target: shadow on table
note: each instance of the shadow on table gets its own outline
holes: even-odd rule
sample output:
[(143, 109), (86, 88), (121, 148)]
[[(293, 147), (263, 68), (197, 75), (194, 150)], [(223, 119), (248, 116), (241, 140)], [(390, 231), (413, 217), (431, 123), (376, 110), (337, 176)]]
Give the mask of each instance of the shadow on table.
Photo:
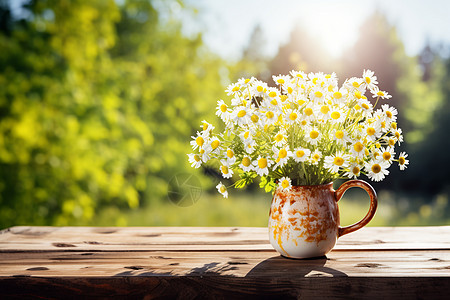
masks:
[(262, 277), (285, 278), (319, 277), (348, 277), (346, 273), (325, 266), (328, 260), (326, 256), (316, 258), (304, 259), (292, 259), (281, 256), (275, 256), (263, 261), (258, 264), (247, 273), (245, 277)]

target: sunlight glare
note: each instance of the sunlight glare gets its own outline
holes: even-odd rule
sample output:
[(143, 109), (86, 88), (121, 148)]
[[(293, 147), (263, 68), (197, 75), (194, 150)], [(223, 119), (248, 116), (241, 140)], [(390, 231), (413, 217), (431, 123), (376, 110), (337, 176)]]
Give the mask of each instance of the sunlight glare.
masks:
[(339, 55), (343, 54), (345, 50), (352, 46), (356, 40), (358, 33), (359, 27), (366, 14), (360, 13), (358, 7), (352, 6), (348, 3), (338, 2), (340, 3), (328, 3), (328, 6), (320, 5), (311, 9), (316, 13), (309, 14), (303, 18), (304, 22), (307, 27), (309, 32), (320, 41), (328, 53), (334, 57), (338, 57)]

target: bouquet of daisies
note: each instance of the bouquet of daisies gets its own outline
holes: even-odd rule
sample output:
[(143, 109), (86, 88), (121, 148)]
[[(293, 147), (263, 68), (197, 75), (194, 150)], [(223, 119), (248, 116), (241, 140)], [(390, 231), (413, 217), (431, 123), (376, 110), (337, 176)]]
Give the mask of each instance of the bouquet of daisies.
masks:
[[(377, 78), (371, 70), (365, 70), (361, 78), (354, 77), (346, 80), (341, 87), (335, 74), (311, 73), (307, 74), (301, 71), (291, 71), (289, 75), (272, 76), (277, 87), (272, 87), (256, 78), (242, 79), (226, 88), (227, 95), (232, 97), (231, 103), (219, 100), (217, 106), (217, 114), (225, 124), (225, 131), (215, 133), (213, 124), (203, 121), (202, 130), (192, 137), (191, 145), (194, 153), (188, 155), (192, 167), (198, 168), (205, 163), (214, 160), (223, 177), (230, 178), (236, 173), (240, 178), (232, 185), (241, 189), (260, 175), (261, 179), (260, 186), (269, 192), (278, 187), (287, 190), (293, 185), (316, 185), (328, 183), (339, 178), (357, 178), (362, 174), (375, 181), (382, 181), (389, 172), (389, 168), (395, 161), (403, 171), (408, 165), (407, 154), (402, 152), (396, 157), (395, 147), (403, 142), (402, 130), (398, 127), (396, 121), (398, 112), (394, 107), (384, 104), (376, 109), (379, 100), (392, 98), (387, 92), (379, 89), (377, 85)], [(228, 196), (227, 187), (220, 182), (216, 187), (224, 197)], [(375, 106), (368, 100), (366, 93), (375, 99)]]

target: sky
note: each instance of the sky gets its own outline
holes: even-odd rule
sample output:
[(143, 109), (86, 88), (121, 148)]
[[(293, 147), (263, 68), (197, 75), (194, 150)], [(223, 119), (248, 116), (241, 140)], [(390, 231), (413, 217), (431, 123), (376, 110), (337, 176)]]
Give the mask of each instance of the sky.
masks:
[(390, 24), (396, 27), (398, 35), (405, 45), (405, 50), (408, 55), (417, 55), (428, 41), (434, 44), (443, 43), (450, 46), (450, 0), (430, 0), (426, 1), (414, 0), (343, 0), (339, 1), (323, 0), (310, 1), (300, 0), (279, 0), (275, 1), (261, 0), (188, 0), (187, 2), (199, 8), (199, 12), (195, 22), (184, 24), (186, 32), (202, 31), (205, 43), (215, 52), (228, 59), (238, 59), (242, 53), (243, 48), (247, 45), (251, 34), (255, 26), (259, 24), (266, 35), (267, 44), (264, 50), (268, 55), (275, 55), (280, 44), (286, 43), (293, 27), (297, 23), (304, 27), (323, 44), (332, 56), (337, 57), (345, 53), (345, 49), (353, 45), (358, 36), (359, 27), (367, 17), (377, 10), (386, 15)]

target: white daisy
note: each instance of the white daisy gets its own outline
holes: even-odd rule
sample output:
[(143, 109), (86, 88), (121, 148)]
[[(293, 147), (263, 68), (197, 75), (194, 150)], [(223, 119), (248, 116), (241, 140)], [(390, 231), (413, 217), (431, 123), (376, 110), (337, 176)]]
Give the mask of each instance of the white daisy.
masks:
[(352, 179), (352, 178), (355, 179), (360, 176), (361, 167), (357, 162), (353, 163), (349, 166), (348, 170), (344, 175), (349, 178)]
[(228, 198), (228, 192), (226, 186), (221, 183), (223, 182), (220, 182), (216, 187), (219, 192), (220, 193), (222, 194), (224, 198)]
[(293, 159), (297, 162), (304, 162), (308, 160), (311, 153), (312, 152), (308, 149), (299, 147), (299, 148), (294, 149), (293, 154)]
[(321, 159), (322, 158), (322, 154), (317, 148), (315, 151), (314, 149), (314, 153), (313, 151), (310, 156), (310, 160), (312, 165), (317, 165)]
[(286, 143), (287, 135), (286, 131), (283, 129), (282, 129), (275, 134), (273, 138), (274, 145), (277, 147), (281, 147), (282, 146)]
[(326, 156), (324, 160), (324, 167), (333, 173), (337, 173), (339, 170), (339, 168), (346, 168), (348, 165), (348, 159), (349, 159), (348, 155), (343, 154), (340, 150), (335, 154), (330, 156)]
[(305, 131), (306, 133), (304, 137), (306, 141), (312, 145), (317, 145), (320, 140), (322, 139), (322, 135), (320, 131), (316, 128), (314, 127), (310, 127), (312, 128), (309, 128)]
[(250, 157), (248, 156), (244, 156), (242, 159), (240, 165), (239, 163), (239, 168), (241, 168), (244, 172), (248, 172), (253, 170), (253, 165)]
[(289, 149), (289, 145), (285, 147), (279, 148), (273, 147), (274, 155), (274, 159), (276, 156), (275, 163), (276, 163), (273, 168), (273, 170), (275, 170), (279, 167), (283, 167), (288, 161), (291, 156), (292, 158), (292, 153)]
[(216, 115), (220, 117), (222, 119), (226, 119), (229, 117), (230, 113), (230, 111), (227, 104), (226, 104), (222, 99), (217, 102), (216, 113)]
[(384, 148), (381, 148), (380, 151), (381, 155), (381, 159), (382, 159), (386, 162), (390, 164), (391, 164), (394, 158), (395, 152), (393, 147), (388, 147)]
[(364, 157), (366, 148), (364, 143), (360, 140), (356, 140), (352, 143), (351, 148), (351, 149), (353, 156), (361, 159)]
[(236, 161), (236, 157), (233, 150), (229, 148), (227, 148), (226, 153), (226, 158), (228, 165), (231, 165), (235, 163)]
[(202, 162), (202, 161), (199, 155), (197, 154), (187, 154), (188, 156), (189, 162), (191, 165), (191, 167), (198, 168), (201, 166)]
[(256, 159), (253, 163), (254, 169), (259, 176), (263, 176), (268, 175), (269, 171), (268, 167), (269, 168), (272, 164), (272, 162), (271, 160), (264, 157), (258, 156), (257, 161)]
[(231, 116), (232, 121), (238, 126), (240, 126), (247, 125), (250, 121), (251, 123), (251, 118), (248, 110), (250, 110), (247, 108), (242, 106), (238, 106), (232, 111)]
[(376, 88), (378, 83), (377, 81), (377, 77), (375, 76), (373, 71), (369, 70), (364, 70), (363, 73), (363, 83), (368, 89), (372, 90)]
[(333, 140), (337, 142), (338, 144), (345, 145), (349, 142), (351, 141), (346, 130), (338, 130), (334, 129), (332, 134), (333, 136)]
[(384, 120), (388, 121), (390, 124), (390, 122), (394, 122), (396, 121), (398, 112), (397, 109), (386, 104), (384, 104), (380, 107), (382, 108)]
[(379, 120), (377, 120), (367, 125), (366, 125), (365, 129), (364, 127), (365, 136), (367, 139), (373, 142), (377, 140), (381, 135), (382, 134), (381, 129), (381, 125)]
[(288, 177), (283, 177), (279, 179), (279, 186), (282, 190), (283, 191), (288, 191), (290, 190), (292, 186), (291, 179)]
[(195, 136), (191, 136), (192, 140), (193, 139), (190, 143), (190, 146), (191, 144), (193, 150), (195, 150), (199, 147), (201, 149), (204, 147), (205, 143), (206, 141), (207, 143), (207, 138), (199, 132), (197, 130), (197, 135)]
[(406, 169), (408, 164), (409, 164), (409, 160), (406, 159), (407, 156), (408, 158), (408, 154), (404, 153), (406, 152), (401, 152), (398, 159), (399, 166), (400, 170), (402, 170)]
[(389, 92), (379, 90), (379, 88), (377, 87), (371, 90), (371, 91), (373, 98), (377, 98), (380, 97), (382, 99), (389, 99), (393, 97), (387, 93)]
[(228, 96), (233, 95), (233, 96), (238, 94), (240, 90), (240, 85), (237, 83), (232, 83), (234, 84), (230, 84), (225, 91), (226, 92)]
[(387, 170), (388, 166), (388, 164), (380, 160), (371, 160), (365, 164), (365, 170), (369, 179), (370, 179), (377, 182), (382, 180), (386, 177), (385, 176), (389, 174), (389, 171)]
[(226, 160), (221, 160), (221, 163), (220, 170), (222, 174), (223, 178), (231, 178), (233, 174), (233, 170), (231, 169), (229, 164), (228, 164)]

